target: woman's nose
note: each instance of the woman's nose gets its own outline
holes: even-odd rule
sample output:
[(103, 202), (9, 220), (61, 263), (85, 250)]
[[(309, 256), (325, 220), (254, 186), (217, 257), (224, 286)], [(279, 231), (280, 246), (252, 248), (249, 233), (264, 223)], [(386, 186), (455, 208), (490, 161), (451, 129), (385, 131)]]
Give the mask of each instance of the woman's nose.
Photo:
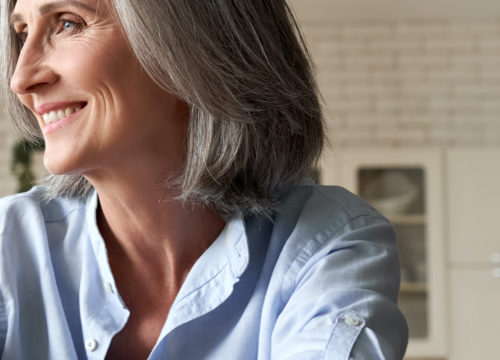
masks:
[(18, 95), (25, 95), (30, 94), (41, 88), (54, 83), (57, 79), (57, 75), (53, 68), (47, 61), (43, 47), (33, 43), (28, 40), (24, 45), (18, 59), (14, 73), (11, 79), (11, 89)]

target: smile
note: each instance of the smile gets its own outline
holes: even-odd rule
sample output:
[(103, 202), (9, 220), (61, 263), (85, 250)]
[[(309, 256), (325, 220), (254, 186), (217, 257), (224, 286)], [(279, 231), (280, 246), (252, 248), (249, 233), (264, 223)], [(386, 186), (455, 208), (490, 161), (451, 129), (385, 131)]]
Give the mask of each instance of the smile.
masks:
[(42, 117), (46, 125), (63, 119), (74, 113), (79, 111), (82, 108), (79, 106), (77, 107), (68, 107), (64, 109), (55, 110), (45, 113), (42, 114)]

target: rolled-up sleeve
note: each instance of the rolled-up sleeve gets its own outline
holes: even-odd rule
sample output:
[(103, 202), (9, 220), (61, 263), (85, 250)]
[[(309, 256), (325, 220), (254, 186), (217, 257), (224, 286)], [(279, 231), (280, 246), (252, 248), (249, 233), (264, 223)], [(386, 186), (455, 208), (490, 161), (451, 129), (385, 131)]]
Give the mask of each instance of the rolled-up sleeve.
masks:
[(293, 286), (288, 286), (285, 280), (283, 290), (284, 306), (276, 322), (272, 340), (272, 359), (382, 360), (380, 359), (402, 360), (407, 345), (408, 331), (406, 321), (397, 306), (400, 276), (400, 268), (395, 234), (391, 225), (382, 217), (359, 216), (349, 221), (330, 235), (328, 241), (324, 241), (324, 232), (306, 243), (297, 258), (291, 263), (289, 271), (294, 277)]

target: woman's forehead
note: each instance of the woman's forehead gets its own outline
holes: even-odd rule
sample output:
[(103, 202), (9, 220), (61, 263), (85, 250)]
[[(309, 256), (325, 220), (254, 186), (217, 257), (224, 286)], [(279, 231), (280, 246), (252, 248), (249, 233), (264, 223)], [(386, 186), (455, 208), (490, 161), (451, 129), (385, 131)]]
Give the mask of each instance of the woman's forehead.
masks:
[(51, 10), (63, 7), (70, 6), (85, 9), (87, 10), (96, 9), (103, 0), (14, 0), (14, 13), (18, 9), (22, 9), (29, 8), (33, 7), (38, 9), (42, 13), (46, 12), (50, 12)]
[(11, 24), (12, 23), (24, 20), (26, 16), (41, 16), (55, 12), (62, 11), (69, 9), (76, 9), (83, 10), (92, 14), (96, 14), (100, 4), (106, 2), (105, 0), (15, 0), (14, 7), (10, 17)]

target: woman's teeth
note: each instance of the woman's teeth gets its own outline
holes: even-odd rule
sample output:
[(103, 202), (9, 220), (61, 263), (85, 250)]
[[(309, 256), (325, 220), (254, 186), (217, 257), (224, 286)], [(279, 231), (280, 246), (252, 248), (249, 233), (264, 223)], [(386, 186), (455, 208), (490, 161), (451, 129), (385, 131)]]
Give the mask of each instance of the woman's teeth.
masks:
[(82, 108), (78, 107), (74, 108), (69, 107), (64, 110), (52, 111), (51, 111), (42, 115), (45, 124), (49, 124), (56, 121), (61, 120), (66, 117), (80, 110)]

